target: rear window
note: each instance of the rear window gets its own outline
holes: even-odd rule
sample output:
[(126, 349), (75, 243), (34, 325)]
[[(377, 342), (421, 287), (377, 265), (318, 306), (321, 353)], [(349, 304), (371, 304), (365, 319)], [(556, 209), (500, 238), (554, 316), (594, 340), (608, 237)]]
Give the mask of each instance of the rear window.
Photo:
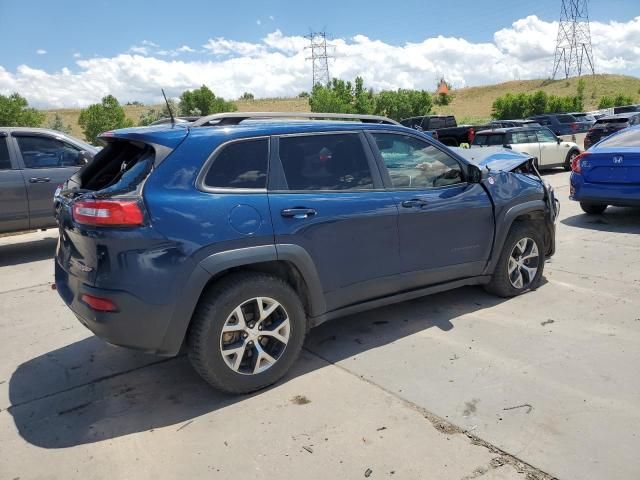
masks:
[(287, 185), (289, 190), (339, 190), (372, 189), (373, 183), (369, 166), (360, 138), (358, 134), (327, 134), (283, 137), (279, 141), (279, 153)]
[(601, 119), (596, 121), (596, 125), (615, 124), (623, 124), (628, 122), (630, 120), (626, 117), (622, 117), (618, 118), (606, 119)]
[(634, 128), (634, 129), (622, 132), (618, 134), (608, 138), (601, 143), (600, 143), (599, 147), (615, 148), (616, 147), (640, 147), (640, 129)]
[(72, 179), (79, 179), (79, 186), (83, 189), (100, 191), (104, 194), (118, 194), (135, 191), (151, 171), (155, 158), (155, 150), (147, 144), (117, 139), (109, 142), (103, 149), (99, 151), (91, 162), (80, 170)]
[(474, 137), (473, 145), (488, 146), (500, 146), (504, 145), (504, 134), (481, 134)]
[(445, 126), (445, 119), (441, 117), (434, 117), (429, 119), (429, 129), (435, 129), (444, 128)]
[(235, 188), (262, 189), (266, 188), (268, 161), (268, 139), (262, 139), (248, 140), (231, 143), (225, 146), (216, 156), (204, 179), (204, 183), (207, 187), (218, 188)]
[(11, 169), (11, 164), (8, 149), (7, 141), (6, 137), (0, 136), (0, 170), (4, 170)]
[(574, 117), (571, 115), (558, 115), (557, 118), (558, 122), (561, 123), (566, 124), (571, 123), (575, 123), (576, 121), (575, 117)]

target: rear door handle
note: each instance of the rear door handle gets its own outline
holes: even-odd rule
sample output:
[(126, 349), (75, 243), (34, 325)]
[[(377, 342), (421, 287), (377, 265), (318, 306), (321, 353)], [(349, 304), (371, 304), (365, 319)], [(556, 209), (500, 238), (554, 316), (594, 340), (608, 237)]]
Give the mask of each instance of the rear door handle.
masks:
[(409, 199), (411, 200), (406, 200), (402, 202), (402, 206), (406, 208), (418, 208), (426, 206), (428, 202), (424, 200), (420, 199)]
[(48, 177), (33, 177), (29, 179), (30, 184), (31, 183), (47, 183), (51, 181), (52, 180)]
[(293, 208), (286, 208), (281, 211), (281, 215), (284, 217), (302, 219), (312, 216), (316, 215), (316, 210), (311, 208), (299, 207)]

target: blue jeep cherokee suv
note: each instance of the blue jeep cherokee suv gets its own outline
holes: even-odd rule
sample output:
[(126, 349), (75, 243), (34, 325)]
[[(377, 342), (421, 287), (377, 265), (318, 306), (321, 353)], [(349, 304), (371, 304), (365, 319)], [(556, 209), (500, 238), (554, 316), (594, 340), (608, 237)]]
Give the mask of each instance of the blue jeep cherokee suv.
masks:
[(164, 355), (176, 355), (185, 344), (193, 367), (212, 385), (227, 392), (245, 393), (267, 386), (282, 377), (298, 357), (308, 328), (335, 317), (464, 285), (481, 284), (500, 296), (512, 296), (538, 286), (546, 258), (553, 254), (557, 207), (552, 192), (537, 175), (531, 158), (503, 150), (474, 163), (425, 135), (381, 117), (320, 114), (235, 114), (207, 116), (193, 123), (118, 130), (102, 134), (107, 147), (65, 184), (54, 201), (60, 233), (55, 262), (56, 290), (85, 326), (110, 343)]

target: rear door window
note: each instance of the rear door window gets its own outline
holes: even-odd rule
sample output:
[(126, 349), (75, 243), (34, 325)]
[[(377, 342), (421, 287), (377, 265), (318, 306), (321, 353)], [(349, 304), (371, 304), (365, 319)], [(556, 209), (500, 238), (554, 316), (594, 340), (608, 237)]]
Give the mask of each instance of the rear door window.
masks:
[(17, 140), (25, 167), (34, 169), (43, 168), (57, 168), (79, 166), (84, 165), (85, 162), (80, 149), (60, 140), (50, 137), (35, 135), (20, 135), (14, 134)]
[(223, 146), (221, 151), (215, 156), (204, 179), (204, 186), (212, 188), (266, 189), (268, 165), (269, 143), (268, 138), (260, 138), (233, 142)]
[(7, 170), (12, 168), (8, 149), (7, 138), (3, 136), (0, 136), (0, 170)]
[(299, 191), (320, 191), (373, 189), (374, 187), (369, 164), (359, 133), (348, 133), (346, 134), (328, 134), (289, 136), (279, 138), (279, 154), (288, 190)]

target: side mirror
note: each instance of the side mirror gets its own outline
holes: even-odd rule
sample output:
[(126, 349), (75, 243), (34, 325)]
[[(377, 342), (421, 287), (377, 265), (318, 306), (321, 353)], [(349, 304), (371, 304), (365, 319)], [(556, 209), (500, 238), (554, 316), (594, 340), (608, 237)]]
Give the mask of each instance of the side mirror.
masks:
[(556, 137), (557, 142), (558, 146), (561, 142), (561, 139), (558, 137)]
[(92, 159), (92, 158), (88, 152), (83, 150), (78, 153), (78, 164), (81, 165), (85, 165), (89, 163)]
[(482, 180), (482, 173), (481, 169), (477, 166), (473, 164), (468, 164), (467, 175), (468, 173), (468, 182), (471, 183), (480, 183)]
[(506, 149), (512, 149), (511, 145), (507, 144), (503, 144), (502, 147)]

